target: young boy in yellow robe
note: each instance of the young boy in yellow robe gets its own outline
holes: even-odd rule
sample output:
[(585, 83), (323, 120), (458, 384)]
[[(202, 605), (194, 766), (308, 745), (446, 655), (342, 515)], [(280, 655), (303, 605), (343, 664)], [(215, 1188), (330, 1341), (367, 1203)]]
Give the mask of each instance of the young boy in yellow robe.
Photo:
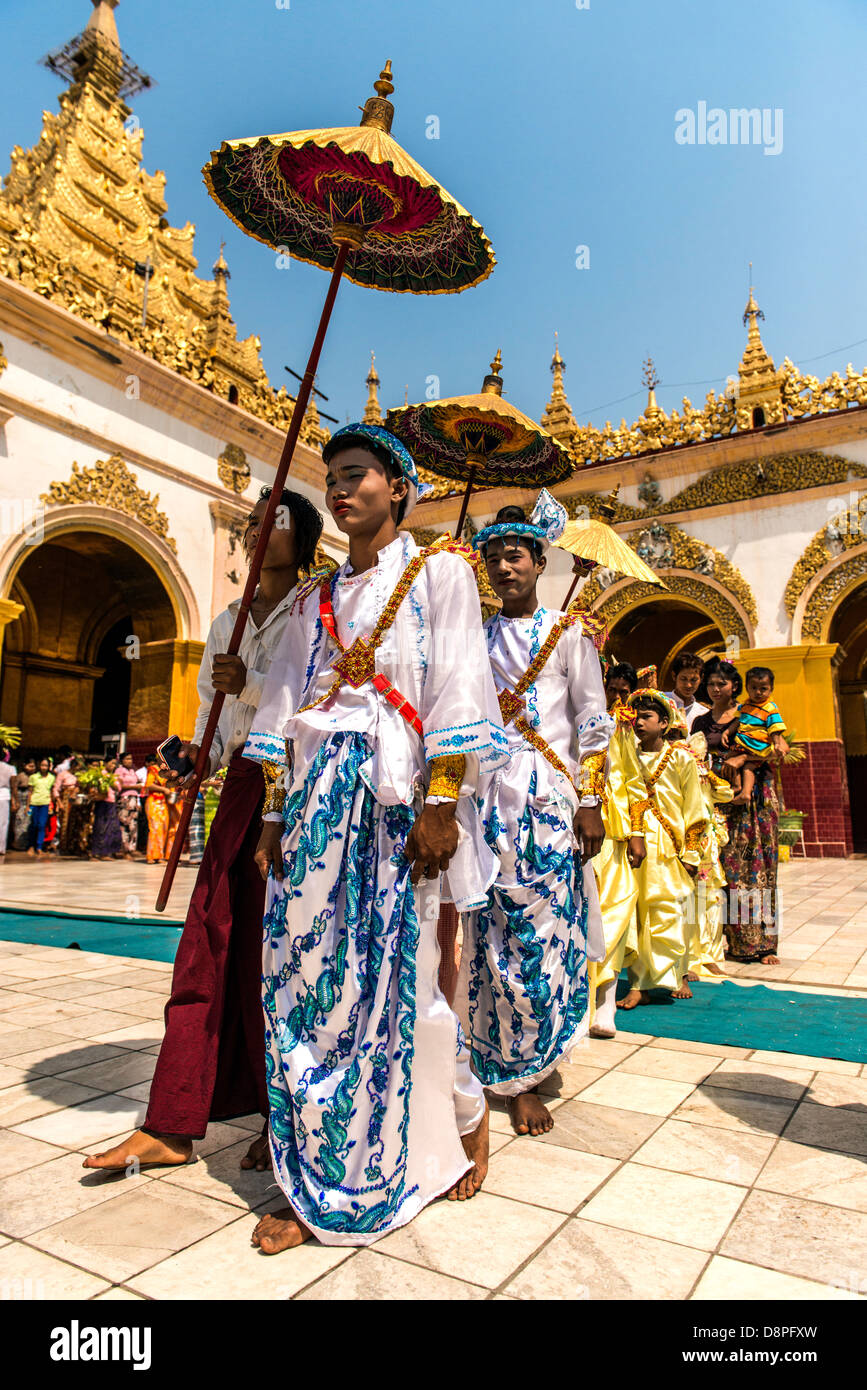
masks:
[(608, 710), (616, 722), (615, 732), (608, 746), (609, 766), (602, 809), (605, 834), (602, 849), (593, 864), (597, 879), (606, 953), (603, 960), (591, 963), (589, 967), (595, 1010), (589, 1036), (600, 1039), (613, 1039), (616, 1035), (616, 990), (618, 978), (625, 964), (636, 957), (638, 949), (637, 915), (638, 885), (636, 871), (645, 857), (643, 829), (632, 830), (631, 806), (640, 803), (644, 796), (644, 785), (638, 761), (638, 750), (633, 731), (634, 711), (624, 702), (636, 688), (637, 678), (634, 668), (626, 662), (611, 666), (604, 677)]
[(707, 743), (704, 733), (696, 732), (683, 745), (695, 760), (708, 819), (701, 862), (695, 889), (695, 914), (697, 929), (692, 938), (693, 942), (686, 980), (719, 979), (725, 975), (724, 963), (725, 947), (723, 925), (724, 914), (721, 894), (726, 887), (726, 879), (721, 865), (720, 850), (728, 841), (727, 822), (718, 807), (732, 801), (734, 794), (733, 786), (713, 772), (707, 759)]
[(646, 856), (637, 871), (638, 893), (639, 949), (636, 960), (627, 967), (630, 990), (617, 1006), (627, 1009), (651, 1002), (650, 991), (655, 988), (667, 989), (677, 999), (693, 997), (684, 976), (689, 962), (692, 933), (695, 929), (692, 895), (702, 856), (702, 844), (707, 828), (707, 815), (695, 762), (688, 750), (665, 741), (666, 730), (679, 724), (678, 712), (667, 697), (659, 691), (643, 689), (630, 696), (628, 704), (635, 711), (634, 730), (639, 747), (638, 760), (644, 786), (643, 798), (633, 809), (633, 826), (644, 831)]

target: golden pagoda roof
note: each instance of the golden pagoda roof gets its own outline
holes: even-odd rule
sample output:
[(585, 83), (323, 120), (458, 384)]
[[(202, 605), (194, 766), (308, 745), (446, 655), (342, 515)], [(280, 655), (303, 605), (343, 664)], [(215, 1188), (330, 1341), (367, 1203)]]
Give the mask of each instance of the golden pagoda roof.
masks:
[(383, 425), (383, 417), (378, 395), (380, 380), (375, 368), (375, 352), (371, 350), (371, 364), (365, 383), (368, 387), (368, 399), (362, 419), (364, 423), (376, 425)]
[[(179, 229), (168, 222), (164, 173), (148, 174), (142, 165), (143, 130), (121, 93), (152, 85), (122, 52), (113, 12), (119, 0), (92, 0), (94, 8), (85, 31), (44, 62), (70, 83), (60, 96), (58, 113), (44, 111), (40, 141), (28, 151), (16, 145), (11, 154), (11, 170), (0, 193), (0, 274), (33, 290), (270, 424), (286, 427), (295, 399), (283, 388), (273, 389), (261, 362), (259, 337), (239, 339), (228, 301), (228, 267), (221, 250), (211, 279), (199, 276), (193, 248), (195, 229), (189, 221)], [(300, 438), (315, 445), (330, 435), (308, 411)], [(147, 317), (143, 324), (144, 286), (147, 290)]]
[(577, 425), (567, 399), (563, 382), (563, 375), (566, 365), (559, 352), (558, 335), (555, 331), (555, 348), (550, 368), (553, 375), (553, 381), (551, 397), (546, 408), (541, 417), (541, 423), (548, 432), (568, 446), (572, 442), (577, 430)]

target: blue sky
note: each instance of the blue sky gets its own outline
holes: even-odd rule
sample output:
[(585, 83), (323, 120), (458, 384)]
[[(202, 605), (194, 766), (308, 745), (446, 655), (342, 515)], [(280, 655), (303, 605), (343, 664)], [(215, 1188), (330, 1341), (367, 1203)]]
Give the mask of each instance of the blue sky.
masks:
[[(696, 404), (735, 371), (746, 339), (742, 321), (751, 259), (766, 345), (779, 364), (785, 355), (819, 377), (867, 356), (867, 335), (863, 145), (867, 20), (863, 0), (731, 0), (714, 6), (697, 0), (592, 0), (580, 10), (574, 0), (363, 0), (207, 0), (122, 0), (115, 15), (124, 48), (159, 84), (132, 104), (144, 127), (145, 167), (166, 171), (170, 220), (196, 223), (199, 267), (206, 275), (225, 236), (233, 312), (241, 335), (258, 332), (273, 383), (289, 382), (283, 364), (302, 372), (328, 279), (320, 270), (297, 263), (277, 271), (273, 254), (235, 229), (208, 198), (199, 171), (221, 139), (324, 125), (353, 124), (386, 57), (394, 63), (395, 138), (486, 226), (499, 263), (485, 284), (456, 296), (396, 296), (343, 285), (321, 362), (319, 384), (340, 422), (362, 413), (370, 348), (376, 351), (384, 405), (424, 398), (427, 377), (437, 375), (442, 396), (477, 391), (495, 349), (502, 348), (507, 397), (537, 419), (548, 397), (554, 329), (559, 329), (569, 399), (580, 421), (633, 420), (643, 407), (641, 359), (652, 353), (661, 379), (657, 398), (669, 410), (687, 393)], [(90, 0), (0, 0), (0, 169), (7, 174), (10, 147), (36, 143), (42, 107), (56, 108), (60, 83), (35, 61), (85, 26)], [(707, 107), (782, 110), (782, 150), (770, 155), (759, 145), (677, 143), (676, 112)], [(589, 269), (576, 269), (577, 246), (589, 246)], [(425, 138), (430, 115), (439, 117), (440, 139)]]

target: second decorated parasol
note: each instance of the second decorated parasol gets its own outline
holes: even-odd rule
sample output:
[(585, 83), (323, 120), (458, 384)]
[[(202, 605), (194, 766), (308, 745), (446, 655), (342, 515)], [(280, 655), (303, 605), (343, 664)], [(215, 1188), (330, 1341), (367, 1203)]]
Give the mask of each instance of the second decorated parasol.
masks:
[[(473, 485), (522, 487), (559, 481), (569, 476), (574, 466), (566, 447), (502, 397), (502, 355), (498, 349), (480, 393), (391, 409), (387, 415), (387, 426), (407, 446), (419, 466), (439, 476), (467, 483), (454, 537), (460, 540)], [(440, 982), (449, 1004), (453, 1001), (457, 983), (456, 944), (458, 924), (457, 912), (448, 904), (441, 907), (438, 931), (441, 949)]]
[(454, 539), (461, 536), (473, 485), (519, 487), (545, 485), (563, 480), (572, 473), (574, 465), (568, 450), (555, 438), (502, 397), (501, 354), (499, 349), (479, 394), (445, 399), (388, 410), (387, 426), (408, 447), (419, 466), (439, 476), (467, 483)]
[[(393, 81), (389, 61), (374, 86), (377, 95), (366, 101), (359, 126), (309, 130), (224, 142), (203, 171), (209, 193), (228, 216), (245, 232), (281, 253), (329, 270), (331, 277), (319, 325), (297, 396), (227, 653), (237, 655), (309, 398), (341, 276), (363, 286), (389, 291), (428, 294), (459, 292), (484, 280), (495, 266), (490, 244), (481, 226), (391, 137)], [(163, 912), (185, 839), (199, 785), (209, 764), (209, 752), (225, 696), (219, 690), (214, 697), (156, 905)]]
[(574, 556), (573, 579), (562, 606), (566, 610), (579, 579), (588, 575), (597, 567), (607, 568), (625, 576), (642, 580), (666, 588), (664, 582), (618, 534), (610, 524), (615, 514), (615, 504), (619, 483), (600, 507), (607, 521), (588, 517), (569, 520), (555, 544)]

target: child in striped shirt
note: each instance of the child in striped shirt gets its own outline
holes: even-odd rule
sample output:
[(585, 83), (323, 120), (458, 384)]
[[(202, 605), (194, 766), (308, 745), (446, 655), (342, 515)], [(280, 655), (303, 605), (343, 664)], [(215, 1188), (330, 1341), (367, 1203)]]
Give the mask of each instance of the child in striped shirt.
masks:
[(741, 784), (731, 804), (749, 803), (755, 783), (755, 771), (775, 754), (782, 757), (790, 748), (785, 739), (786, 726), (776, 703), (770, 698), (774, 685), (774, 674), (768, 667), (753, 667), (746, 674), (745, 681), (748, 698), (740, 705), (738, 727), (734, 739), (735, 747), (746, 753), (747, 757), (742, 769)]

